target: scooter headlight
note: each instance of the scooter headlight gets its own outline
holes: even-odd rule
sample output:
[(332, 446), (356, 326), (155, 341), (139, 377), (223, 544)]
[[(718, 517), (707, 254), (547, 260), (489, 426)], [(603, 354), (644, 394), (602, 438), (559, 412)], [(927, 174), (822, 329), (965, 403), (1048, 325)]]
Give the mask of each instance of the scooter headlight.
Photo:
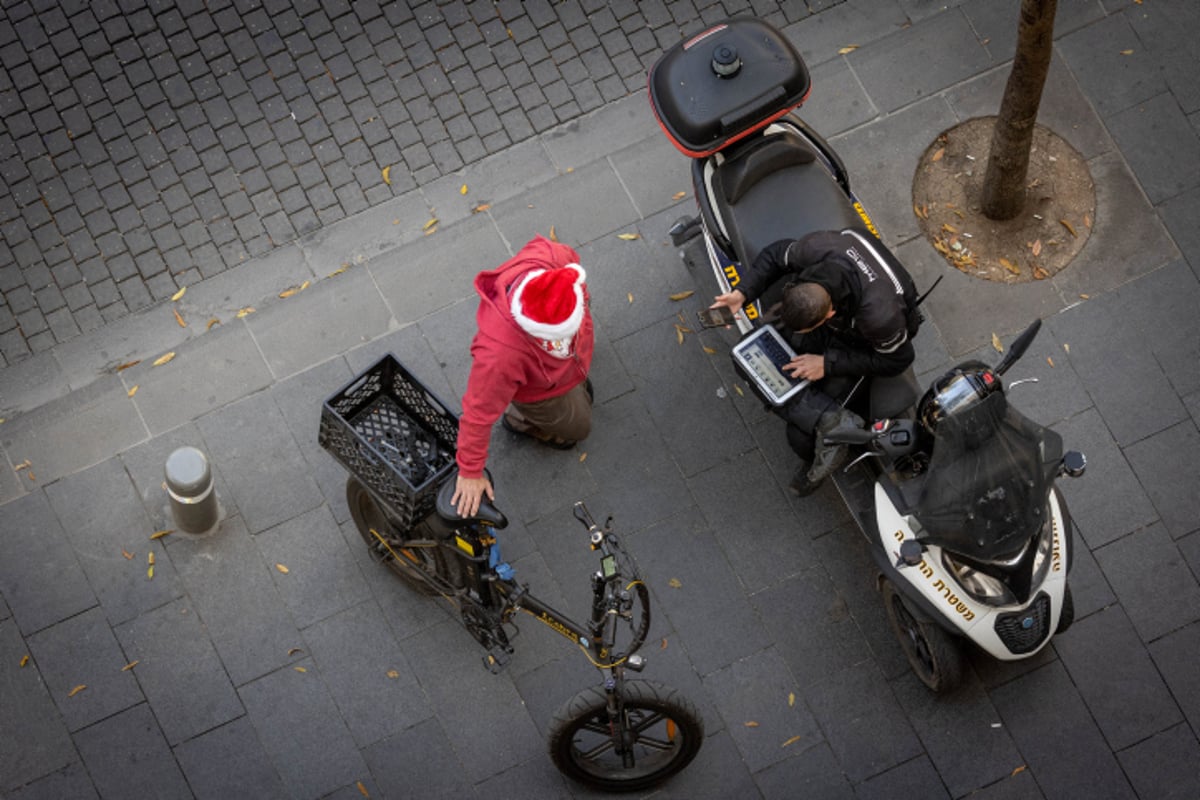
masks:
[(949, 571), (953, 573), (960, 586), (975, 600), (984, 604), (997, 607), (1014, 604), (1018, 602), (1014, 594), (1004, 582), (993, 576), (978, 570), (956, 559), (944, 550), (942, 554), (944, 564)]
[(1048, 507), (1045, 514), (1045, 520), (1041, 529), (1033, 562), (1031, 587), (1039, 587), (1045, 578), (1052, 562), (1051, 556), (1054, 539), (1054, 526), (1052, 516)]

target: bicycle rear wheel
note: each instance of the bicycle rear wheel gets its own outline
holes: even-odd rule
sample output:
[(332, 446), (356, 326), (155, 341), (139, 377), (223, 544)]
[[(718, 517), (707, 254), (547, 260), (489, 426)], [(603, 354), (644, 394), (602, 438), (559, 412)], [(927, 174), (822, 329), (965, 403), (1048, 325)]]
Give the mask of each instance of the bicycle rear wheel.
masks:
[(695, 706), (675, 690), (657, 682), (639, 681), (624, 682), (624, 716), (616, 728), (610, 723), (604, 689), (594, 686), (577, 694), (560, 708), (551, 724), (549, 735), (549, 750), (556, 767), (565, 775), (583, 784), (606, 791), (637, 791), (651, 787), (671, 777), (686, 767), (698, 753), (704, 737), (703, 721)]
[(449, 585), (456, 585), (456, 575), (451, 564), (440, 547), (406, 547), (404, 542), (415, 537), (395, 524), (363, 484), (357, 478), (349, 477), (346, 486), (346, 496), (351, 516), (370, 553), (372, 561), (384, 564), (419, 593), (432, 596), (440, 593), (424, 576), (429, 575), (439, 577)]

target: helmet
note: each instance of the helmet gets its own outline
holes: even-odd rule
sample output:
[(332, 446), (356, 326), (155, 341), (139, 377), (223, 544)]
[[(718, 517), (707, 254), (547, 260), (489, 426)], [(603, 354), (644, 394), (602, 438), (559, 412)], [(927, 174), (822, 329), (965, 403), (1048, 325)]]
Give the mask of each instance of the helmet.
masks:
[(960, 414), (975, 406), (986, 397), (996, 392), (1002, 392), (1001, 380), (992, 369), (982, 362), (970, 361), (959, 365), (936, 380), (919, 403), (917, 412), (920, 423), (931, 434), (935, 432), (940, 422), (947, 417)]

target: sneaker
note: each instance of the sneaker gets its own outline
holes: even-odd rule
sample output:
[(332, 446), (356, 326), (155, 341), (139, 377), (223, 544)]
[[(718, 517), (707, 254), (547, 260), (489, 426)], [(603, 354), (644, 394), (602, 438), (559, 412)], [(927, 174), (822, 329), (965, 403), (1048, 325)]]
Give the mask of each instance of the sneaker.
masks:
[(559, 450), (568, 450), (575, 447), (576, 442), (550, 436), (527, 422), (512, 415), (511, 410), (505, 412), (501, 418), (501, 424), (508, 431), (518, 435), (527, 436), (544, 445)]

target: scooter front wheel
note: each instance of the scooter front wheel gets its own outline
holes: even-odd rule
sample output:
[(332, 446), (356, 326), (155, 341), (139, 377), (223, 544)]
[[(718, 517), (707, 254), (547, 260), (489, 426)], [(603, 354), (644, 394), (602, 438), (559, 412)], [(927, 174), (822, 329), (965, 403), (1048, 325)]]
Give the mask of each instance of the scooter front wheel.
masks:
[(639, 791), (652, 787), (681, 771), (694, 759), (704, 739), (704, 723), (695, 706), (675, 690), (655, 682), (637, 680), (623, 683), (623, 712), (619, 720), (610, 720), (606, 692), (598, 686), (584, 690), (565, 703), (556, 714), (549, 731), (549, 749), (552, 760), (563, 774), (585, 785), (605, 791)]
[(957, 642), (944, 630), (935, 623), (918, 619), (909, 609), (905, 600), (891, 581), (884, 579), (881, 587), (886, 613), (894, 634), (897, 638), (913, 671), (930, 690), (936, 693), (948, 692), (960, 683), (963, 672), (963, 656)]

